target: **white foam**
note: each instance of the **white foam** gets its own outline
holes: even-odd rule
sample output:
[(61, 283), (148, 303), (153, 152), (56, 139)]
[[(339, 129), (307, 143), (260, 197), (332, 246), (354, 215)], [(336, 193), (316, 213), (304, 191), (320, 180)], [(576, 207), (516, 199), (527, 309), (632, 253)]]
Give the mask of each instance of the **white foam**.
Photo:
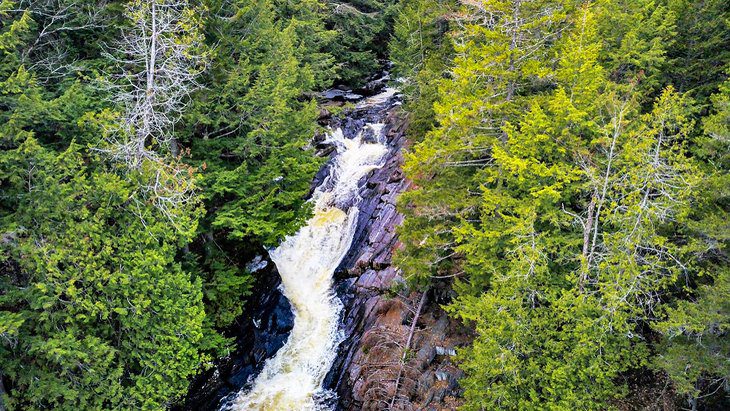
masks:
[[(342, 305), (332, 291), (332, 275), (350, 247), (356, 230), (358, 211), (357, 200), (360, 179), (372, 170), (382, 166), (388, 148), (383, 144), (362, 142), (362, 133), (353, 139), (346, 139), (340, 128), (329, 135), (328, 140), (336, 145), (337, 151), (330, 173), (313, 195), (314, 215), (298, 233), (285, 239), (270, 255), (277, 267), (282, 279), (281, 290), (291, 303), (294, 315), (294, 325), (288, 340), (275, 356), (266, 362), (262, 371), (249, 390), (242, 391), (235, 400), (223, 408), (231, 410), (279, 410), (286, 411), (327, 409), (321, 398), (331, 398), (332, 394), (324, 391), (321, 386), (326, 374), (333, 364), (341, 338), (338, 332), (338, 320)], [(382, 142), (382, 124), (368, 124), (378, 135), (377, 141)], [(344, 204), (356, 204), (344, 210), (337, 207)]]

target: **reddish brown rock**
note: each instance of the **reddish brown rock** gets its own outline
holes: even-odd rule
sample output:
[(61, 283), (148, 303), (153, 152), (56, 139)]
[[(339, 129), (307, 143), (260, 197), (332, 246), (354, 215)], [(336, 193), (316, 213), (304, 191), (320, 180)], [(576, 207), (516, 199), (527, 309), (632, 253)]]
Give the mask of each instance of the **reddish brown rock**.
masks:
[[(327, 387), (336, 391), (339, 398), (338, 408), (350, 410), (447, 410), (454, 409), (460, 404), (458, 380), (462, 373), (453, 365), (454, 348), (464, 345), (468, 340), (468, 331), (449, 318), (440, 306), (446, 296), (438, 289), (430, 290), (416, 323), (412, 328), (415, 312), (421, 297), (419, 293), (397, 295), (393, 286), (404, 281), (391, 263), (394, 250), (400, 246), (396, 230), (403, 220), (396, 208), (397, 196), (411, 187), (401, 171), (405, 123), (395, 115), (392, 108), (387, 121), (387, 134), (392, 152), (386, 164), (370, 176), (362, 188), (358, 228), (352, 246), (339, 268), (337, 275), (339, 279), (338, 293), (345, 307), (341, 328), (345, 338), (341, 345), (338, 360), (324, 382)], [(404, 347), (408, 343), (409, 347), (404, 361)], [(411, 342), (407, 341), (412, 329)]]

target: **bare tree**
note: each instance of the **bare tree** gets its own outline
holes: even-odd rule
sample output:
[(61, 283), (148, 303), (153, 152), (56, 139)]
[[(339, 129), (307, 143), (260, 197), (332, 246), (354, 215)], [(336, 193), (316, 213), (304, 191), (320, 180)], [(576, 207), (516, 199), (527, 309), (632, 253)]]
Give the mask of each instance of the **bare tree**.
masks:
[(419, 385), (419, 379), (423, 373), (423, 368), (415, 357), (413, 348), (415, 336), (422, 331), (418, 326), (419, 318), (423, 312), (428, 291), (421, 293), (413, 293), (409, 296), (400, 295), (387, 303), (386, 307), (396, 307), (412, 315), (409, 327), (399, 322), (393, 323), (384, 322), (366, 331), (363, 335), (360, 348), (366, 355), (355, 361), (361, 368), (362, 384), (356, 389), (361, 394), (363, 410), (395, 410), (408, 411), (418, 409), (412, 402)]
[(151, 201), (171, 222), (175, 222), (182, 206), (195, 201), (195, 188), (192, 168), (178, 161), (182, 153), (174, 137), (174, 125), (184, 112), (190, 93), (201, 87), (196, 78), (205, 70), (207, 61), (198, 9), (191, 8), (186, 0), (133, 0), (128, 3), (126, 13), (131, 25), (123, 31), (115, 50), (106, 52), (117, 70), (105, 80), (104, 85), (122, 112), (121, 118), (106, 134), (106, 144), (98, 149), (129, 170), (135, 170), (144, 173), (146, 182), (139, 189), (145, 201)]
[(28, 13), (37, 27), (34, 37), (22, 51), (21, 56), (23, 62), (27, 69), (35, 74), (38, 81), (42, 83), (71, 74), (83, 68), (78, 61), (72, 45), (68, 38), (68, 34), (84, 30), (98, 30), (108, 27), (109, 23), (106, 11), (108, 2), (104, 0), (93, 2), (74, 0), (19, 0), (9, 11), (13, 13)]
[(115, 159), (124, 163), (131, 169), (139, 169), (145, 160), (159, 161), (159, 154), (179, 155), (179, 150), (173, 136), (173, 126), (184, 110), (189, 94), (200, 86), (196, 80), (205, 68), (206, 59), (200, 27), (200, 21), (195, 12), (185, 0), (155, 0), (151, 1), (133, 0), (127, 5), (127, 14), (132, 26), (124, 31), (115, 53), (108, 53), (120, 71), (113, 75), (108, 85), (116, 101), (123, 109), (123, 118), (119, 129), (111, 134), (111, 146), (107, 149)]
[(699, 183), (681, 151), (681, 142), (692, 125), (687, 117), (683, 98), (670, 90), (666, 91), (657, 102), (653, 111), (645, 115), (638, 115), (632, 87), (627, 96), (614, 95), (609, 104), (607, 122), (604, 127), (604, 145), (590, 158), (578, 158), (577, 162), (583, 169), (588, 179), (590, 198), (585, 217), (569, 212), (583, 228), (583, 243), (582, 262), (579, 274), (579, 285), (581, 292), (593, 292), (602, 288), (607, 314), (618, 307), (635, 307), (637, 315), (655, 315), (654, 308), (667, 284), (688, 269), (682, 261), (681, 248), (664, 238), (660, 226), (675, 222), (678, 213), (687, 209), (693, 186)]

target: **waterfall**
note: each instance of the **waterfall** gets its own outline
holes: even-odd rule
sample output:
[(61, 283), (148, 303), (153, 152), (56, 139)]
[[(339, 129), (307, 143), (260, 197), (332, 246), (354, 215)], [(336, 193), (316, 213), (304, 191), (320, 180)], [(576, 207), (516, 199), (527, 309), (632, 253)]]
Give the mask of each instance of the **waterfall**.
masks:
[[(282, 292), (290, 301), (294, 315), (294, 325), (286, 344), (266, 362), (263, 369), (250, 388), (242, 390), (233, 401), (223, 406), (224, 410), (280, 410), (285, 411), (326, 409), (326, 401), (335, 395), (322, 389), (322, 383), (337, 354), (337, 347), (341, 340), (338, 330), (339, 317), (342, 306), (332, 289), (332, 275), (350, 248), (357, 227), (359, 182), (371, 171), (382, 166), (388, 151), (383, 134), (384, 123), (369, 123), (363, 127), (355, 138), (347, 139), (339, 128), (329, 135), (327, 141), (336, 147), (328, 175), (315, 191), (311, 200), (313, 204), (313, 216), (299, 232), (286, 238), (270, 255), (280, 274)], [(393, 95), (393, 89), (387, 89), (382, 93), (358, 104), (358, 109), (381, 104)]]

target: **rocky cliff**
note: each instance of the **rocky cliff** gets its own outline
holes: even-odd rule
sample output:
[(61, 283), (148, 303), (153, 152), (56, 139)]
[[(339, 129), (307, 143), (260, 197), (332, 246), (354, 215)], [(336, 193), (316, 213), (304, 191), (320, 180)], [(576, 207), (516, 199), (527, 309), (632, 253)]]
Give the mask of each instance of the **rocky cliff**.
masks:
[[(347, 410), (423, 409), (428, 410), (454, 409), (457, 405), (459, 372), (453, 363), (454, 348), (468, 341), (467, 331), (449, 319), (440, 306), (450, 298), (446, 286), (435, 286), (424, 293), (408, 290), (397, 268), (391, 264), (393, 252), (399, 247), (397, 229), (403, 218), (396, 210), (396, 197), (410, 187), (401, 170), (407, 123), (400, 115), (400, 101), (396, 94), (381, 104), (369, 108), (357, 107), (347, 109), (343, 116), (330, 116), (326, 104), (322, 111), (322, 122), (332, 128), (341, 128), (345, 136), (351, 138), (367, 123), (380, 122), (390, 151), (385, 164), (371, 173), (361, 185), (357, 230), (351, 248), (336, 271), (336, 291), (344, 306), (341, 328), (343, 339), (337, 360), (325, 380), (325, 386), (337, 393), (338, 402), (332, 408)], [(245, 313), (228, 333), (235, 338), (236, 350), (226, 357), (218, 360), (211, 369), (197, 377), (184, 404), (176, 409), (193, 410), (214, 410), (223, 398), (233, 395), (252, 381), (264, 364), (286, 341), (293, 324), (289, 303), (279, 290), (279, 276), (273, 263), (263, 253), (247, 267), (259, 273), (252, 299), (247, 302)], [(332, 149), (322, 137), (314, 141), (320, 155), (328, 156)], [(363, 94), (381, 92), (385, 81), (375, 80), (373, 90), (358, 90)], [(318, 186), (327, 173), (327, 164), (314, 179), (312, 186)], [(350, 100), (336, 97), (329, 104), (339, 106)], [(341, 94), (351, 96), (351, 91), (343, 90)]]
[(460, 371), (453, 364), (454, 348), (468, 342), (468, 331), (452, 321), (439, 306), (451, 297), (445, 284), (433, 288), (424, 293), (408, 291), (398, 269), (391, 264), (393, 252), (400, 246), (396, 230), (404, 218), (395, 210), (398, 195), (408, 189), (410, 184), (401, 171), (407, 123), (399, 116), (398, 104), (394, 103), (386, 117), (386, 134), (392, 153), (384, 166), (369, 176), (361, 191), (360, 220), (353, 245), (337, 271), (337, 291), (345, 306), (342, 327), (345, 339), (341, 345), (338, 360), (324, 383), (339, 394), (338, 408), (350, 410), (364, 409), (371, 410), (400, 409), (439, 410), (454, 409), (458, 404)]

